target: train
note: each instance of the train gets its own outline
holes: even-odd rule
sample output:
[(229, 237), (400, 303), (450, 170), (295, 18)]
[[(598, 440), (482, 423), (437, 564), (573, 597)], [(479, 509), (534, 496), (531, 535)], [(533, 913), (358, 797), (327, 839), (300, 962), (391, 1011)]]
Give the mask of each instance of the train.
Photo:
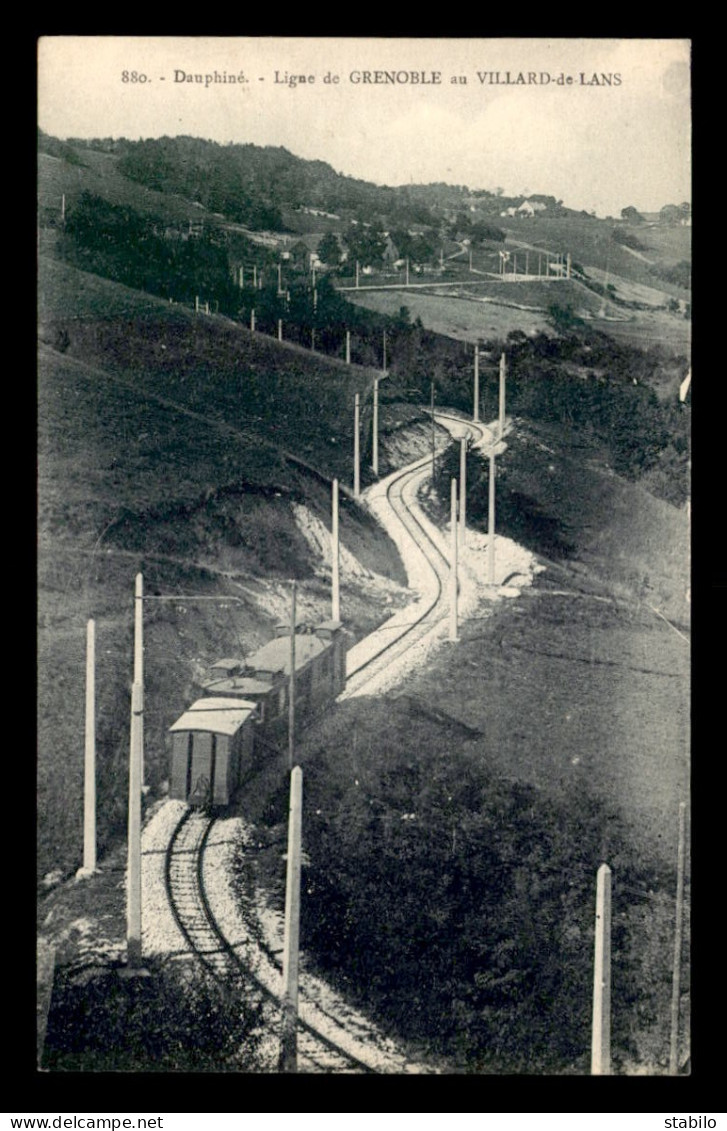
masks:
[[(229, 806), (246, 775), (276, 748), (288, 730), (291, 654), (290, 625), (278, 624), (275, 637), (250, 656), (222, 658), (212, 664), (205, 679), (198, 684), (201, 694), (169, 728), (171, 750), (170, 797), (196, 807)], [(323, 711), (346, 686), (346, 653), (342, 622), (329, 620), (295, 625), (295, 725), (302, 725)]]

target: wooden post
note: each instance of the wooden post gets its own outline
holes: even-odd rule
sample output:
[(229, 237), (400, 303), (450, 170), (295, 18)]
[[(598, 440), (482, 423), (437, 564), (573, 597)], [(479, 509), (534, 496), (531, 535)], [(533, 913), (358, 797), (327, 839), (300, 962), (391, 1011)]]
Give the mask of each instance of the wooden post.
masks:
[(504, 351), (501, 355), (499, 373), (499, 422), (498, 437), (501, 441), (503, 437), (505, 418), (505, 394), (506, 372), (506, 359)]
[(83, 865), (84, 871), (93, 872), (96, 868), (96, 795), (95, 772), (95, 622), (90, 618), (87, 623), (85, 710), (84, 802), (84, 834)]
[(242, 289), (244, 288), (244, 267), (242, 264), (239, 269), (239, 288)]
[(529, 275), (529, 253), (530, 252), (526, 251), (525, 256), (526, 256), (525, 265), (525, 272), (527, 278)]
[(408, 287), (409, 283), (409, 259), (407, 256), (406, 261), (406, 271), (405, 282)]
[(315, 327), (311, 327), (311, 351), (315, 351)]
[(460, 489), (459, 510), (460, 532), (460, 538), (461, 546), (464, 547), (466, 538), (466, 447), (467, 441), (466, 437), (462, 437), (460, 449), (460, 476), (459, 481)]
[(289, 693), (288, 739), (289, 755), (289, 769), (292, 769), (294, 763), (295, 743), (295, 670), (296, 658), (295, 654), (296, 612), (296, 583), (292, 582), (290, 638), (290, 660)]
[(543, 254), (539, 253), (538, 258), (538, 277), (540, 278), (542, 274), (542, 255)]
[(378, 477), (379, 472), (378, 467), (378, 395), (379, 379), (374, 377), (373, 396), (372, 442), (372, 467), (375, 475)]
[(450, 570), (450, 611), (449, 638), (451, 642), (456, 642), (458, 638), (457, 631), (457, 576), (458, 572), (457, 551), (457, 479), (451, 478), (451, 547)]
[(470, 249), (469, 254), (469, 268), (470, 274), (472, 271), (472, 252)]
[(338, 479), (334, 479), (332, 487), (332, 543), (331, 547), (332, 559), (332, 618), (335, 622), (340, 620), (340, 560), (339, 537), (339, 502)]
[(489, 461), (488, 506), (488, 585), (494, 585), (495, 581), (495, 456), (494, 441), (490, 448)]
[(686, 805), (682, 801), (679, 806), (679, 823), (678, 842), (674, 953), (672, 987), (669, 1067), (669, 1075), (678, 1075), (679, 1027), (680, 999), (681, 994), (680, 983), (681, 959), (683, 928), (684, 881), (685, 861), (685, 841)]
[(64, 192), (61, 196), (61, 222), (64, 223), (65, 221), (65, 196)]
[(611, 870), (606, 863), (599, 867), (597, 874), (593, 1001), (591, 1075), (611, 1075), (610, 1031), (611, 963)]
[[(139, 683), (143, 692), (144, 682), (144, 656), (143, 633), (143, 576), (140, 572), (135, 578), (134, 629), (134, 652), (133, 683)], [(145, 779), (144, 768), (144, 743), (143, 716), (140, 722), (141, 764), (141, 785), (143, 788)]]
[(356, 261), (356, 270), (355, 285), (357, 289), (359, 286), (359, 261)]
[(571, 253), (568, 251), (566, 259), (566, 276), (569, 280), (571, 278), (572, 268), (572, 262)]
[(360, 438), (359, 434), (360, 422), (360, 393), (355, 393), (354, 420), (354, 494), (357, 499), (360, 497)]
[(257, 266), (253, 264), (253, 286), (256, 290), (258, 285), (257, 270)]
[(277, 336), (279, 341), (283, 341), (283, 326), (282, 319), (278, 319), (277, 328)]
[(141, 928), (141, 734), (143, 711), (143, 691), (141, 683), (135, 682), (132, 687), (128, 816), (127, 899), (127, 961), (129, 969), (136, 969), (141, 965), (142, 953)]
[(313, 289), (313, 308), (314, 314), (317, 310), (317, 304), (318, 300), (317, 295), (317, 289), (315, 286)]
[(205, 313), (209, 315), (210, 312), (209, 301), (205, 301)]
[(479, 422), (479, 402), (480, 398), (479, 389), (479, 344), (475, 342), (474, 357), (474, 395), (473, 418), (473, 422)]
[(345, 358), (346, 364), (350, 364), (351, 360), (351, 344), (350, 331), (346, 329), (345, 350)]
[(432, 484), (434, 484), (436, 468), (435, 424), (434, 410), (435, 400), (435, 392), (434, 381), (431, 384), (431, 436), (432, 458)]
[(278, 294), (280, 295), (282, 292), (282, 271), (281, 264), (278, 264), (277, 270), (278, 272)]
[(199, 299), (198, 295), (195, 295), (195, 313), (199, 313)]
[(253, 333), (256, 328), (255, 309), (253, 308), (251, 309), (250, 324), (250, 328)]
[(302, 769), (297, 765), (291, 772), (289, 810), (287, 863), (282, 987), (283, 1033), (281, 1044), (280, 1067), (283, 1072), (297, 1072), (297, 1060), (298, 982), (302, 821)]
[(382, 370), (385, 375), (387, 368), (387, 341), (386, 332), (384, 329), (383, 334), (383, 363)]

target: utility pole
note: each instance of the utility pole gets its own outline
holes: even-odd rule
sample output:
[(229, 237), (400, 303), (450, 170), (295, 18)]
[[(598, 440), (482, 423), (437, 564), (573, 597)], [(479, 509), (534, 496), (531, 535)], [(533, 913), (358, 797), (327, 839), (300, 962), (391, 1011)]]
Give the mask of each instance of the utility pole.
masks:
[(450, 641), (456, 642), (458, 638), (457, 627), (458, 616), (457, 605), (457, 576), (458, 572), (457, 549), (457, 479), (451, 478), (451, 552), (450, 569), (450, 613), (449, 636)]
[(603, 864), (598, 868), (597, 879), (593, 1000), (591, 1075), (611, 1075), (610, 1029), (611, 995), (611, 870), (607, 864)]
[(386, 332), (384, 329), (383, 334), (383, 363), (382, 370), (384, 374), (386, 374), (387, 366), (387, 341)]
[(476, 341), (474, 351), (474, 395), (473, 418), (473, 422), (479, 422), (479, 402), (480, 398), (479, 391), (479, 345)]
[(572, 262), (571, 253), (568, 251), (566, 259), (566, 278), (570, 279), (572, 271)]
[(244, 265), (239, 266), (239, 288), (244, 290)]
[(436, 468), (435, 430), (434, 403), (435, 405), (435, 392), (434, 381), (431, 384), (431, 435), (432, 457), (432, 484), (434, 484)]
[(470, 249), (469, 254), (469, 268), (470, 274), (472, 271), (472, 252)]
[(488, 494), (488, 585), (494, 585), (495, 581), (495, 462), (494, 439), (490, 448), (489, 461)]
[(279, 341), (283, 341), (283, 324), (282, 319), (278, 319), (277, 328), (277, 336)]
[[(143, 576), (140, 572), (135, 579), (134, 655), (133, 682), (140, 684), (143, 693), (144, 681), (144, 664), (143, 627)], [(140, 722), (141, 764), (141, 786), (144, 787), (144, 748), (143, 715)]]
[(278, 295), (282, 295), (282, 267), (279, 262), (277, 269), (278, 273)]
[(355, 393), (354, 420), (354, 495), (357, 500), (360, 496), (360, 438), (359, 434), (360, 420), (360, 393)]
[(65, 214), (66, 208), (65, 195), (64, 192), (61, 196), (61, 223), (65, 223)]
[(499, 373), (499, 425), (498, 438), (502, 440), (504, 431), (505, 415), (505, 396), (506, 374), (507, 369), (505, 353), (501, 354)]
[(297, 1072), (297, 1060), (298, 983), (302, 823), (302, 769), (298, 765), (291, 771), (289, 810), (284, 936), (283, 973), (282, 978), (283, 1035), (281, 1043), (280, 1068), (282, 1072)]
[(466, 537), (466, 449), (467, 441), (466, 437), (462, 437), (460, 448), (460, 476), (459, 480), (460, 488), (459, 514), (460, 526), (460, 540), (464, 549)]
[(256, 328), (255, 309), (253, 308), (251, 309), (250, 324), (250, 328), (253, 333)]
[(199, 313), (199, 296), (195, 294), (195, 313)]
[(292, 771), (294, 763), (295, 731), (295, 668), (296, 658), (295, 654), (296, 616), (296, 584), (293, 580), (292, 587), (290, 636), (290, 666), (289, 689), (289, 714), (288, 723), (289, 767)]
[(357, 259), (356, 264), (355, 281), (355, 285), (357, 289), (359, 286), (359, 262)]
[(346, 329), (345, 346), (345, 358), (346, 364), (351, 364), (351, 342), (350, 331)]
[(142, 954), (141, 925), (141, 743), (143, 708), (143, 691), (141, 683), (135, 682), (132, 687), (128, 813), (127, 902), (127, 962), (130, 970), (136, 970), (141, 966)]
[(406, 269), (405, 282), (408, 287), (409, 283), (409, 259), (407, 256), (406, 261)]
[(257, 289), (258, 286), (257, 269), (256, 263), (253, 266), (253, 289)]
[(670, 1043), (669, 1075), (678, 1075), (679, 1030), (681, 953), (682, 949), (684, 891), (686, 805), (682, 801), (679, 806), (679, 825), (678, 842), (674, 953), (672, 987)]
[(84, 802), (84, 835), (83, 868), (85, 872), (93, 872), (96, 868), (96, 795), (95, 772), (95, 622), (90, 618), (87, 623), (85, 710)]
[(375, 377), (373, 389), (373, 409), (372, 432), (372, 467), (375, 475), (378, 477), (379, 472), (378, 467), (378, 402), (379, 378)]
[(526, 277), (529, 276), (529, 253), (530, 252), (526, 251), (525, 256), (526, 257), (525, 262), (525, 271)]
[(334, 479), (332, 487), (332, 543), (331, 547), (332, 561), (332, 619), (340, 622), (340, 560), (339, 537), (339, 488), (338, 479)]

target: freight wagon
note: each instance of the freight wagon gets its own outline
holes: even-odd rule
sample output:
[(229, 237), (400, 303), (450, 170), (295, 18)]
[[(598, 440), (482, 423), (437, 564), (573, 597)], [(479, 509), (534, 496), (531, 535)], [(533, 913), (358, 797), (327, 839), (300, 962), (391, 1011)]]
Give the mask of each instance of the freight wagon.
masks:
[[(288, 723), (291, 648), (290, 627), (281, 623), (276, 629), (276, 637), (252, 655), (244, 658), (223, 658), (214, 662), (201, 686), (204, 696), (191, 705), (170, 729), (172, 748), (171, 759), (170, 796), (193, 805), (228, 805), (256, 756), (256, 732), (260, 738), (257, 758), (285, 733)], [(322, 711), (345, 688), (345, 652), (341, 621), (326, 621), (317, 625), (301, 624), (295, 627), (295, 717), (299, 725)]]

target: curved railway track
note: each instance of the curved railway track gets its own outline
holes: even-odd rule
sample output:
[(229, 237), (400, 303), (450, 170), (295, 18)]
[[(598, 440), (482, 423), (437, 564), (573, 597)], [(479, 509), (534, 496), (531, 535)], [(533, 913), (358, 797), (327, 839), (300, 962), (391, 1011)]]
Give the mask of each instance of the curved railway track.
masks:
[[(190, 952), (219, 983), (226, 985), (235, 978), (243, 981), (264, 1008), (268, 1028), (277, 1031), (282, 1023), (281, 1000), (282, 963), (261, 937), (249, 937), (234, 946), (226, 937), (212, 909), (205, 887), (205, 857), (211, 834), (218, 819), (187, 808), (174, 829), (165, 855), (164, 882), (173, 918)], [(366, 674), (353, 685), (357, 691), (378, 675), (391, 659), (397, 658), (439, 625), (442, 596), (449, 573), (449, 561), (424, 524), (409, 507), (408, 496), (429, 472), (429, 455), (391, 477), (386, 487), (387, 502), (427, 563), (433, 579), (432, 593), (414, 619), (401, 626), (394, 637), (349, 673), (347, 685), (362, 672)], [(349, 1035), (340, 1020), (331, 1014), (323, 1003), (301, 986), (299, 990), (298, 1065), (302, 1071), (374, 1073), (381, 1070), (327, 1034), (339, 1030), (343, 1041)], [(437, 418), (452, 419), (466, 428), (466, 433), (484, 440), (486, 428), (439, 412)], [(257, 957), (254, 964), (239, 952), (252, 942)], [(355, 1041), (365, 1051), (365, 1035)], [(377, 1049), (370, 1059), (377, 1059)]]
[[(165, 885), (172, 914), (189, 950), (215, 980), (225, 985), (233, 978), (240, 978), (253, 990), (255, 997), (266, 1009), (269, 1028), (277, 1029), (282, 1019), (278, 988), (283, 968), (269, 949), (256, 945), (263, 953), (263, 969), (257, 973), (225, 936), (213, 912), (205, 887), (205, 856), (210, 836), (217, 819), (188, 808), (183, 814), (171, 836), (165, 857)], [(298, 1043), (298, 1064), (302, 1071), (376, 1073), (375, 1068), (343, 1047), (301, 1014), (317, 1011), (327, 1026), (338, 1023), (302, 992), (299, 997)]]
[[(426, 477), (432, 457), (427, 456), (390, 477), (386, 490), (387, 502), (418, 549), (426, 562), (434, 583), (431, 597), (426, 601), (424, 606), (412, 620), (394, 630), (395, 634), (376, 651), (347, 673), (346, 691), (342, 694), (358, 693), (383, 672), (390, 661), (400, 656), (422, 639), (439, 624), (442, 618), (440, 612), (442, 600), (449, 577), (449, 559), (421, 521), (410, 507), (404, 493)], [(476, 436), (481, 442), (489, 432), (486, 427), (447, 413), (435, 413), (436, 419), (455, 421), (463, 426), (468, 437)], [(366, 673), (363, 678), (358, 678), (362, 672)]]

